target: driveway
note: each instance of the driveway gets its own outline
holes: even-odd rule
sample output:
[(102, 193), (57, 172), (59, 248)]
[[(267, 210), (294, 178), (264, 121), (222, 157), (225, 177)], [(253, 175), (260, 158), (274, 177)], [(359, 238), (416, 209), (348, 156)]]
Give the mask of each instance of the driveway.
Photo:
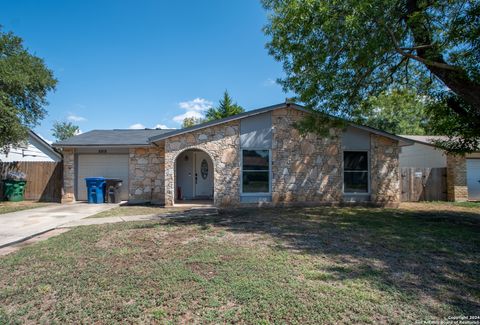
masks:
[(70, 204), (54, 204), (44, 207), (14, 212), (0, 215), (0, 247), (6, 246), (13, 243), (23, 240), (35, 235), (58, 227), (64, 224), (82, 219), (92, 215), (112, 208), (118, 206), (117, 204), (99, 204), (74, 203)]

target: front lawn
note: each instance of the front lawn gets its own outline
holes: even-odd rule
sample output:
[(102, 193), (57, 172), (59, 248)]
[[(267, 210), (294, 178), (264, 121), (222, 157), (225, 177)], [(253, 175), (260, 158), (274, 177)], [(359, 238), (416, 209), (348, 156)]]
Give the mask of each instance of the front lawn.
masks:
[(16, 202), (4, 201), (0, 201), (0, 215), (3, 214), (29, 209), (30, 209), (47, 206), (49, 203), (34, 201), (24, 201)]
[(187, 209), (185, 208), (176, 207), (166, 208), (161, 206), (149, 205), (142, 205), (134, 206), (125, 205), (123, 206), (119, 206), (96, 214), (89, 217), (90, 218), (120, 217), (125, 216), (148, 215), (162, 215), (170, 213), (179, 212)]
[(411, 323), (421, 320), (438, 320), (449, 316), (478, 315), (480, 305), (480, 210), (462, 208), (445, 210), (439, 204), (397, 209), (333, 208), (244, 209), (224, 211), (218, 216), (191, 215), (187, 218), (167, 219), (155, 222), (137, 222), (81, 227), (0, 258), (0, 323), (116, 323), (120, 322), (137, 323), (297, 323), (301, 324), (332, 323)]

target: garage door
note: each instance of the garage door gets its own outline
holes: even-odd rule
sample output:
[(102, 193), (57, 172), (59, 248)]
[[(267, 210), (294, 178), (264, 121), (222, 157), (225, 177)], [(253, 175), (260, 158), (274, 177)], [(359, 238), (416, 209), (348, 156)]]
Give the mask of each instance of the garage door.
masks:
[(467, 159), (467, 183), (469, 200), (480, 200), (480, 159)]
[(121, 190), (121, 200), (128, 200), (128, 173), (129, 169), (128, 167), (129, 157), (125, 154), (111, 154), (107, 155), (95, 154), (84, 154), (78, 156), (78, 166), (77, 189), (77, 200), (86, 200), (87, 196), (85, 178), (88, 177), (95, 177), (118, 178), (123, 180), (123, 184)]

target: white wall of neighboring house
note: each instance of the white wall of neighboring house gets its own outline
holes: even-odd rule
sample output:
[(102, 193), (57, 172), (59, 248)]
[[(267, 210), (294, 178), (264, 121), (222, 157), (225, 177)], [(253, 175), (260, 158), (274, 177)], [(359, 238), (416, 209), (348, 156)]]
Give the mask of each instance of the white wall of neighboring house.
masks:
[(410, 146), (406, 146), (401, 148), (401, 152), (399, 156), (399, 161), (400, 167), (432, 168), (442, 168), (447, 166), (446, 160), (446, 156), (443, 150), (438, 149), (432, 146), (419, 143), (415, 143), (414, 145)]
[(21, 146), (16, 148), (11, 147), (9, 153), (7, 154), (0, 153), (0, 161), (3, 162), (26, 161), (36, 161), (57, 162), (61, 161), (61, 157), (59, 155), (52, 151), (52, 148), (42, 141), (37, 139), (29, 133), (28, 142)]

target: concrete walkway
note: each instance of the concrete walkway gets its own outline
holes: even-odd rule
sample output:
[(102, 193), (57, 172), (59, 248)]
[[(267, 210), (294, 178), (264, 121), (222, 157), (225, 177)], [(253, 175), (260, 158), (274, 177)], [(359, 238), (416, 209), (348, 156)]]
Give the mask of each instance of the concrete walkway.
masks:
[(118, 206), (118, 204), (97, 204), (75, 203), (69, 204), (54, 204), (43, 207), (25, 210), (4, 214), (0, 214), (0, 247), (2, 247), (25, 240), (31, 237), (56, 228), (68, 223), (73, 222), (112, 208)]

